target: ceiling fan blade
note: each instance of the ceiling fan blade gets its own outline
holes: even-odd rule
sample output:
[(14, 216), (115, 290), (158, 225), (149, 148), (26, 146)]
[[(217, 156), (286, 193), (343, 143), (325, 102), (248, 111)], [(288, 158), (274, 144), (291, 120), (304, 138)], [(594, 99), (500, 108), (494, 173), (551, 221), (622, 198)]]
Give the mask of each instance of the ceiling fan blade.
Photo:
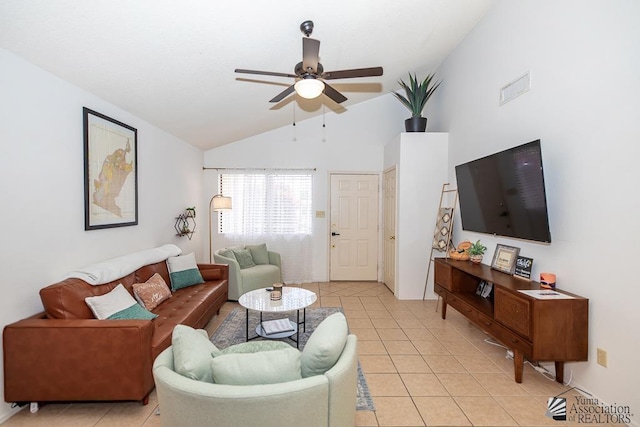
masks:
[(307, 38), (303, 38), (303, 69), (305, 72), (316, 73), (319, 60), (319, 51), (320, 41), (315, 39)]
[(235, 69), (235, 72), (238, 73), (250, 74), (263, 75), (271, 76), (284, 77), (296, 78), (297, 76), (293, 74), (281, 73), (275, 72), (261, 71), (253, 70), (239, 69)]
[(325, 82), (324, 94), (330, 98), (337, 103), (341, 103), (347, 100), (347, 98), (339, 92)]
[(383, 67), (372, 67), (370, 68), (353, 69), (325, 72), (321, 77), (324, 79), (330, 80), (331, 79), (354, 78), (360, 77), (381, 76), (383, 75)]
[(293, 84), (286, 89), (269, 101), (269, 102), (274, 103), (276, 103), (282, 100), (294, 91), (295, 88)]

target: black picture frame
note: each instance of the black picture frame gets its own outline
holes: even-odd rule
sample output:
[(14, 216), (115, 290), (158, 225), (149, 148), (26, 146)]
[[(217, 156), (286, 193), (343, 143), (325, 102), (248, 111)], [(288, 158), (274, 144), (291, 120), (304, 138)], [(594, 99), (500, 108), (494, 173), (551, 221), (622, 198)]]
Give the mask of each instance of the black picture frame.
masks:
[(515, 267), (517, 258), (519, 254), (520, 248), (499, 244), (497, 243), (492, 262), (491, 268), (501, 271), (508, 274), (513, 274)]
[(137, 129), (83, 106), (84, 160), (84, 190), (85, 230), (89, 230), (138, 225), (138, 181), (137, 152)]

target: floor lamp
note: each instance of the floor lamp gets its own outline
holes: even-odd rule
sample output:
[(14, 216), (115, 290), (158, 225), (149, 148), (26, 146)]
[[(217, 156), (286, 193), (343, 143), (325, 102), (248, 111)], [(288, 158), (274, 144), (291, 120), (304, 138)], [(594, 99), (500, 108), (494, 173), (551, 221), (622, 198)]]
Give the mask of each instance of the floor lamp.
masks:
[(211, 198), (209, 206), (209, 239), (210, 259), (210, 263), (213, 263), (212, 248), (212, 236), (213, 232), (212, 225), (212, 218), (213, 212), (228, 210), (232, 210), (232, 201), (231, 197), (226, 197), (221, 194), (216, 194)]

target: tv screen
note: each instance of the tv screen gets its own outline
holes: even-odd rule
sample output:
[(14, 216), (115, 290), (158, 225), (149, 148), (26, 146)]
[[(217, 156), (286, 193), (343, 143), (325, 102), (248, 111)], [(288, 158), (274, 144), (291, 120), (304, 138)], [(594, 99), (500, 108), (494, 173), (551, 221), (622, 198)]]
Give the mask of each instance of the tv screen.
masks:
[(531, 142), (472, 161), (455, 167), (459, 197), (462, 226), (464, 230), (550, 243), (551, 239), (549, 227), (540, 140)]

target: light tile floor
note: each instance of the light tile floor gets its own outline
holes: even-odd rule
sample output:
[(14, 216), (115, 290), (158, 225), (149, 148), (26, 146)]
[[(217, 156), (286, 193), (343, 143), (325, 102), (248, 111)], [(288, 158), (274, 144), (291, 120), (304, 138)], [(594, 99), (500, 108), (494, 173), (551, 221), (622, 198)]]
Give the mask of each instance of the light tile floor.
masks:
[[(513, 362), (505, 357), (506, 349), (485, 342), (487, 336), (453, 309), (448, 309), (446, 321), (436, 310), (436, 301), (399, 301), (383, 284), (372, 282), (332, 282), (303, 285), (320, 296), (314, 306), (342, 306), (348, 320), (350, 330), (358, 336), (359, 358), (376, 407), (376, 411), (357, 411), (356, 426), (559, 426), (572, 424), (553, 420), (545, 416), (547, 399), (569, 388), (547, 379), (529, 366), (525, 366), (523, 382), (517, 385), (513, 378)], [(147, 406), (135, 402), (52, 404), (43, 405), (34, 415), (26, 408), (5, 422), (5, 426), (160, 426), (160, 416), (156, 415), (157, 399), (154, 391)], [(237, 303), (228, 302), (206, 327), (211, 335)], [(566, 401), (571, 405), (571, 392)]]

